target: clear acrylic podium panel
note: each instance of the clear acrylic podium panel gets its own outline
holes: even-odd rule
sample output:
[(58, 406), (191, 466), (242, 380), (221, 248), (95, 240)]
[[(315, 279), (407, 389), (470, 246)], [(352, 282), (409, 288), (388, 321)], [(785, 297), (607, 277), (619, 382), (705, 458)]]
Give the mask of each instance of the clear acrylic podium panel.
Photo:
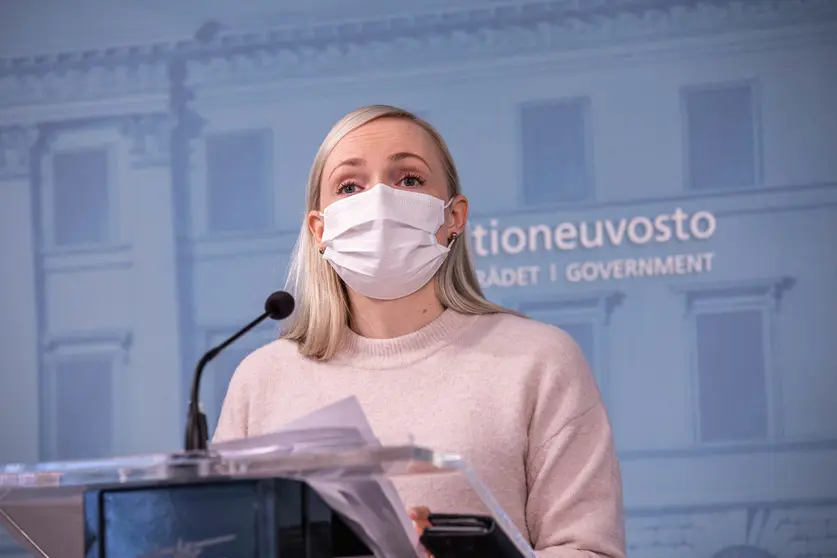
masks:
[[(28, 546), (41, 546), (39, 539), (46, 537), (55, 540), (76, 540), (80, 545), (84, 530), (82, 497), (86, 489), (95, 487), (173, 481), (185, 482), (221, 478), (261, 478), (282, 477), (318, 481), (336, 481), (381, 476), (391, 478), (406, 476), (461, 474), (523, 556), (534, 556), (532, 549), (471, 468), (458, 455), (442, 453), (413, 445), (332, 447), (289, 452), (288, 448), (267, 446), (249, 447), (232, 444), (231, 448), (199, 455), (177, 454), (157, 454), (98, 460), (45, 463), (33, 465), (0, 465), (0, 526), (5, 527), (15, 538)], [(45, 551), (41, 556), (58, 556)]]

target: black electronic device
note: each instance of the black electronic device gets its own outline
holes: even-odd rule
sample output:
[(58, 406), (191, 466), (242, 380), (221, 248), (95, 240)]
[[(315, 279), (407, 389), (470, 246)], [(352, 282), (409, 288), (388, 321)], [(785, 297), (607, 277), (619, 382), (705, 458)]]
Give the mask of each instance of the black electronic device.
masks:
[(424, 547), (436, 558), (523, 558), (523, 555), (492, 517), (477, 515), (431, 514), (428, 519), (431, 525), (424, 530), (420, 540)]

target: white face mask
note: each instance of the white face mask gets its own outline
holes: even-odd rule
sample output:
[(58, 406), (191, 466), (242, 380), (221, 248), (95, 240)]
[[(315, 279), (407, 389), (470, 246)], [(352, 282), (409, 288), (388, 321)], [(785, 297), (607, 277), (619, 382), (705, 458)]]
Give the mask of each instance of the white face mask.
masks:
[(323, 256), (348, 286), (361, 295), (375, 299), (390, 300), (408, 296), (426, 285), (433, 277), (445, 259), (450, 247), (438, 245), (435, 234), (444, 222), (444, 211), (450, 203), (430, 195), (396, 189), (386, 185), (379, 184), (369, 190), (332, 203), (323, 211), (324, 227), (322, 242), (326, 247)]

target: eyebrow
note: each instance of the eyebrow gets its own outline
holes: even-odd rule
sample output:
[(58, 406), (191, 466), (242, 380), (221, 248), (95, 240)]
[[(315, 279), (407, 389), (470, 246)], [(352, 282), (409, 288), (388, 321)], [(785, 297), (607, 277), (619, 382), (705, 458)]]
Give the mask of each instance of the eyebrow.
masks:
[[(424, 158), (412, 152), (398, 152), (391, 155), (387, 158), (391, 161), (396, 162), (408, 159), (416, 159), (420, 161), (430, 170), (430, 166)], [(359, 167), (364, 165), (365, 161), (360, 158), (351, 158), (343, 161), (333, 168), (329, 175), (329, 179), (333, 175), (336, 170), (344, 166)]]

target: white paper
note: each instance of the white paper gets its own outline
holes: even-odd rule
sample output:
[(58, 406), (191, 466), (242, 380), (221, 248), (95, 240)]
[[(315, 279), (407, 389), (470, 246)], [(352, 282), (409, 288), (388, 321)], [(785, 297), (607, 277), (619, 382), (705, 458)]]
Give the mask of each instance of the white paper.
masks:
[[(341, 477), (340, 471), (330, 471), (328, 477), (308, 476), (304, 479), (320, 496), (352, 526), (358, 535), (379, 558), (398, 557), (418, 557), (419, 537), (393, 484), (380, 473), (367, 478)], [(275, 433), (213, 445), (212, 449), (223, 455), (246, 453), (248, 449), (271, 448), (271, 452), (299, 453), (351, 447), (380, 447), (380, 442), (375, 435), (357, 399), (350, 397), (316, 411), (289, 424)]]

